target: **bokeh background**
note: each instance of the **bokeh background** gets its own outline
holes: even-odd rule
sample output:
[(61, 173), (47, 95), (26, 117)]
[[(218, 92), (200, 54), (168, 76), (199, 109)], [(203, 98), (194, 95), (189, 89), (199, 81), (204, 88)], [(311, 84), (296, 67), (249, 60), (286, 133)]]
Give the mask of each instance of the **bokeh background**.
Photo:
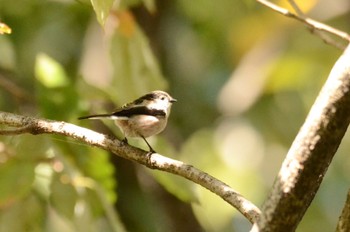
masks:
[[(111, 121), (78, 121), (77, 117), (92, 113), (105, 113), (154, 89), (166, 90), (179, 101), (174, 105), (168, 126), (162, 134), (148, 139), (158, 152), (193, 165), (227, 183), (257, 205), (261, 206), (269, 191), (286, 153), (341, 50), (326, 44), (299, 22), (280, 15), (252, 0), (189, 1), (185, 0), (122, 0), (118, 1), (106, 0), (81, 1), (63, 0), (0, 0), (0, 21), (11, 27), (13, 33), (0, 36), (0, 110), (20, 114), (70, 122), (104, 133), (122, 136)], [(249, 222), (233, 208), (212, 193), (179, 177), (146, 168), (103, 151), (63, 137), (49, 135), (0, 137), (0, 231), (240, 231), (249, 231)], [(347, 133), (316, 197), (300, 225), (298, 231), (333, 231), (345, 200), (350, 178), (349, 137)], [(345, 0), (310, 0), (296, 2), (308, 16), (345, 31), (350, 31), (350, 3)], [(131, 144), (147, 149), (142, 140), (130, 139)], [(289, 9), (287, 1), (275, 1), (280, 5)], [(331, 37), (336, 41), (345, 45), (344, 41)], [(108, 10), (112, 5), (112, 10), (107, 18)]]

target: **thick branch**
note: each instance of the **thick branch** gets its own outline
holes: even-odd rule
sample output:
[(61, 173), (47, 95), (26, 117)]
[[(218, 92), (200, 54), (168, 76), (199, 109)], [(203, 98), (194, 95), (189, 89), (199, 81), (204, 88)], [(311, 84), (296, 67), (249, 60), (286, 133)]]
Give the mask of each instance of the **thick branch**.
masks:
[(346, 232), (350, 231), (350, 191), (349, 189), (347, 196), (346, 202), (345, 202), (343, 210), (338, 222), (337, 229), (336, 227), (336, 232)]
[(206, 188), (219, 196), (238, 210), (252, 223), (256, 222), (260, 215), (260, 211), (256, 206), (230, 187), (221, 181), (200, 170), (192, 166), (176, 160), (171, 159), (155, 153), (149, 156), (147, 152), (124, 143), (114, 138), (68, 123), (23, 116), (13, 114), (0, 111), (0, 124), (15, 127), (10, 129), (0, 130), (0, 134), (7, 135), (11, 134), (14, 135), (23, 133), (40, 134), (46, 133), (51, 134), (56, 134), (66, 136), (109, 151), (119, 156), (142, 164), (150, 168), (164, 171), (181, 176), (198, 184)]
[[(350, 121), (350, 47), (348, 47), (336, 63), (331, 72), (329, 77), (316, 100), (304, 124), (300, 130), (289, 151), (271, 191), (268, 198), (264, 204), (261, 217), (258, 222), (259, 231), (294, 231), (314, 197), (338, 147), (346, 131)], [(254, 229), (257, 229), (255, 224)]]

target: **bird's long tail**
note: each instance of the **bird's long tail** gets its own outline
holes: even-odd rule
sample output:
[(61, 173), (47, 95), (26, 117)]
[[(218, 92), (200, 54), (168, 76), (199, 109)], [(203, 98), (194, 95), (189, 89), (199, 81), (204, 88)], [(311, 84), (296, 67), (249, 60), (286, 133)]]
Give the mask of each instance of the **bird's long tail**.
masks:
[(98, 115), (93, 115), (83, 116), (78, 118), (79, 120), (88, 119), (98, 119), (109, 118), (113, 116), (114, 115), (108, 114), (96, 114)]

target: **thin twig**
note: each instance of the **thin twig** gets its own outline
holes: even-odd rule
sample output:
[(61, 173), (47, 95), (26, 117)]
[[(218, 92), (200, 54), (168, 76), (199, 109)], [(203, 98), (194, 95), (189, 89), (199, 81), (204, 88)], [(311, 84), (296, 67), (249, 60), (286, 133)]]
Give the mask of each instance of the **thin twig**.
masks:
[[(306, 17), (302, 15), (297, 15), (289, 11), (288, 10), (268, 1), (264, 0), (258, 0), (256, 1), (260, 3), (285, 16), (288, 17), (295, 19), (305, 24), (309, 27), (312, 32), (317, 31), (321, 31), (329, 33), (335, 35), (348, 42), (350, 42), (350, 36), (348, 33), (344, 32), (332, 27), (317, 21)], [(324, 35), (324, 37), (320, 37), (328, 44), (331, 44), (335, 46), (340, 49), (344, 50), (345, 46), (341, 44), (337, 43), (330, 38)]]
[(11, 77), (8, 77), (0, 73), (0, 88), (1, 88), (13, 95), (16, 99), (23, 101), (27, 101), (32, 99), (32, 96), (25, 90), (11, 80)]
[[(345, 46), (342, 44), (336, 41), (324, 32), (323, 31), (315, 30), (315, 27), (308, 25), (308, 28), (311, 33), (315, 34), (321, 38), (326, 44), (332, 45), (336, 47), (341, 50), (344, 50)], [(297, 4), (294, 0), (288, 0), (288, 1), (299, 17), (304, 18), (306, 17), (304, 13)]]
[(305, 15), (298, 5), (296, 3), (294, 0), (288, 0), (288, 1), (292, 7), (299, 16), (305, 16)]
[[(176, 160), (168, 158), (156, 153), (149, 155), (149, 152), (137, 148), (124, 143), (119, 140), (106, 135), (95, 132), (91, 130), (68, 123), (30, 117), (22, 116), (10, 113), (0, 111), (0, 124), (18, 128), (11, 131), (34, 134), (56, 134), (66, 136), (109, 151), (121, 157), (137, 162), (150, 168), (164, 171), (181, 176), (206, 188), (219, 196), (242, 213), (249, 221), (253, 223), (257, 221), (260, 215), (260, 211), (256, 206), (226, 184), (206, 173), (192, 166)], [(9, 134), (7, 129), (3, 134)]]

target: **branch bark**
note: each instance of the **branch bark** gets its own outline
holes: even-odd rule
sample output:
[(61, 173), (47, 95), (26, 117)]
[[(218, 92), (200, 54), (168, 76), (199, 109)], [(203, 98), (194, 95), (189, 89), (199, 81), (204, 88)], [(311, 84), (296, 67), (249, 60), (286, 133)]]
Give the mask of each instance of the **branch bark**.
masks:
[(29, 133), (34, 135), (41, 134), (56, 134), (66, 136), (106, 150), (126, 159), (134, 161), (153, 169), (157, 169), (178, 175), (183, 177), (200, 185), (221, 197), (224, 200), (234, 207), (240, 212), (252, 223), (256, 222), (260, 215), (260, 211), (256, 206), (226, 184), (206, 173), (192, 166), (176, 160), (168, 158), (156, 153), (151, 154), (138, 148), (128, 145), (117, 139), (97, 132), (68, 123), (17, 115), (10, 113), (0, 111), (0, 124), (13, 128), (4, 129), (0, 129), (0, 135), (17, 135), (25, 133)]
[(303, 23), (309, 27), (311, 32), (317, 34), (325, 43), (330, 44), (342, 50), (344, 50), (345, 47), (341, 44), (340, 44), (333, 40), (329, 37), (323, 34), (317, 33), (320, 32), (326, 32), (330, 34), (332, 34), (348, 42), (350, 42), (350, 35), (347, 33), (339, 30), (330, 26), (317, 21), (310, 18), (306, 17), (305, 16), (297, 6), (294, 1), (289, 1), (294, 9), (297, 11), (297, 15), (269, 1), (265, 0), (258, 0), (256, 1), (275, 11), (287, 17), (289, 17), (297, 20)]
[(293, 143), (284, 161), (270, 193), (262, 208), (262, 214), (257, 224), (254, 226), (252, 231), (294, 231), (314, 197), (338, 147), (346, 131), (350, 121), (350, 46), (345, 51), (335, 64), (326, 82), (309, 113), (303, 125)]
[(350, 191), (349, 189), (347, 196), (346, 202), (345, 202), (343, 210), (338, 222), (337, 229), (336, 227), (336, 232), (346, 232), (350, 231)]

